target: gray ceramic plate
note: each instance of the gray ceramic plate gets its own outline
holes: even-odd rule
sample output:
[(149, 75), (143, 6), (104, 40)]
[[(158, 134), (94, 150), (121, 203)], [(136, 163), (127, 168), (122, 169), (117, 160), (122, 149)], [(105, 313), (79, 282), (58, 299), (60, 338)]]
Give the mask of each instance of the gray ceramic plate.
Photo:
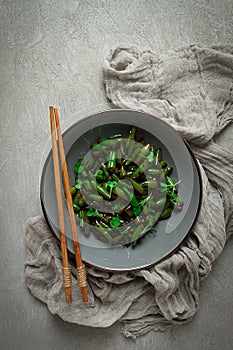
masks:
[[(171, 255), (180, 245), (190, 231), (198, 215), (201, 199), (201, 179), (198, 165), (186, 142), (182, 138), (172, 127), (151, 115), (131, 110), (112, 109), (83, 118), (63, 133), (63, 140), (67, 158), (67, 162), (71, 185), (75, 181), (73, 169), (77, 159), (84, 156), (90, 148), (90, 144), (96, 141), (97, 137), (102, 136), (106, 137), (114, 133), (122, 133), (126, 135), (131, 125), (144, 130), (147, 141), (161, 147), (163, 152), (163, 159), (169, 164), (174, 166), (172, 177), (177, 181), (182, 180), (179, 186), (179, 195), (184, 203), (181, 211), (174, 211), (170, 218), (159, 222), (156, 226), (157, 232), (145, 236), (135, 248), (122, 246), (112, 247), (96, 239), (94, 235), (86, 238), (79, 227), (79, 237), (83, 262), (99, 268), (114, 271), (125, 271), (148, 267)], [(50, 151), (44, 166), (41, 181), (41, 201), (44, 214), (48, 224), (55, 236), (59, 239), (59, 232), (52, 155)], [(73, 253), (73, 247), (67, 209), (63, 197), (65, 213), (67, 241), (69, 251)]]

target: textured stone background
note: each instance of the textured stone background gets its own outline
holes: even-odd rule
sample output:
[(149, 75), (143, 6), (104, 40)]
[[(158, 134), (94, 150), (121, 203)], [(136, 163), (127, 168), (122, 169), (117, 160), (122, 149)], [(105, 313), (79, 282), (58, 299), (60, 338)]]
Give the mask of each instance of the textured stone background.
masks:
[[(232, 331), (233, 317), (232, 285), (233, 281), (233, 259), (232, 254), (233, 240), (230, 239), (207, 280), (203, 281), (200, 296), (200, 309), (193, 322), (167, 333), (151, 333), (135, 341), (122, 337), (119, 324), (107, 329), (91, 329), (68, 324), (49, 314), (46, 306), (33, 298), (25, 287), (23, 277), (24, 255), (24, 223), (30, 217), (40, 213), (39, 189), (40, 173), (39, 165), (44, 147), (49, 138), (48, 106), (52, 104), (59, 105), (62, 121), (66, 121), (75, 112), (107, 102), (102, 83), (102, 68), (104, 58), (111, 48), (120, 43), (127, 44), (135, 44), (142, 48), (150, 49), (157, 53), (188, 43), (196, 43), (209, 46), (217, 43), (233, 44), (233, 0), (108, 0), (85, 1), (67, 0), (20, 0), (0, 0), (0, 170), (0, 251), (0, 297), (0, 350), (28, 349), (97, 349), (159, 349), (163, 350), (190, 349), (221, 349), (228, 350), (232, 349), (233, 335)], [(232, 147), (233, 143), (232, 125), (217, 139), (226, 147)]]

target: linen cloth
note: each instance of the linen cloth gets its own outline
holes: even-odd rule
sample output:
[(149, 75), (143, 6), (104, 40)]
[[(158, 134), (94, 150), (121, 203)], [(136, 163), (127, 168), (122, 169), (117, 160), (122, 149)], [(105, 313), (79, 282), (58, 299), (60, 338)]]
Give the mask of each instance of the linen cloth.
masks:
[(30, 219), (26, 226), (26, 248), (25, 277), (27, 286), (35, 297), (46, 303), (51, 313), (57, 314), (65, 321), (93, 327), (107, 327), (118, 321), (122, 322), (123, 335), (134, 338), (151, 330), (163, 330), (175, 324), (182, 324), (191, 320), (197, 311), (199, 300), (200, 281), (204, 279), (211, 270), (211, 266), (223, 249), (227, 239), (233, 233), (233, 151), (223, 149), (213, 141), (213, 137), (233, 120), (233, 47), (219, 46), (208, 48), (189, 45), (168, 52), (159, 56), (150, 51), (143, 51), (136, 47), (119, 46), (112, 50), (104, 62), (104, 82), (108, 98), (118, 107), (130, 108), (151, 113), (174, 127), (188, 141), (200, 164), (203, 184), (203, 195), (201, 209), (193, 230), (177, 251), (171, 256), (155, 266), (135, 272), (114, 273), (87, 267), (88, 277), (88, 289), (89, 303), (83, 303), (74, 276), (72, 289), (73, 299), (71, 304), (66, 304), (62, 280), (62, 265), (59, 244), (50, 232), (44, 219), (40, 216)]

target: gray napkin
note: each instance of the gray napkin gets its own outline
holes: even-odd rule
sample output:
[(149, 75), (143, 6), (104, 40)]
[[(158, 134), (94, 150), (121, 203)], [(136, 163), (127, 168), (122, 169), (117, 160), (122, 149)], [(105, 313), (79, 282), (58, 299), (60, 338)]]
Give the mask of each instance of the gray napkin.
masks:
[(118, 47), (111, 51), (105, 62), (104, 73), (104, 81), (108, 98), (117, 106), (135, 109), (151, 113), (173, 126), (189, 141), (194, 152), (201, 165), (203, 188), (203, 198), (200, 213), (193, 230), (177, 252), (164, 261), (153, 267), (134, 272), (122, 273), (111, 273), (88, 267), (88, 289), (89, 301), (86, 305), (81, 300), (80, 292), (73, 277), (73, 304), (66, 304), (62, 282), (61, 255), (58, 243), (49, 230), (43, 218), (39, 216), (29, 220), (26, 226), (26, 251), (25, 274), (26, 284), (34, 296), (46, 303), (51, 313), (57, 314), (65, 321), (93, 327), (107, 327), (119, 320), (122, 324), (123, 333), (129, 337), (136, 337), (152, 330), (163, 330), (175, 324), (180, 324), (190, 321), (198, 309), (200, 281), (207, 276), (215, 259), (219, 256), (227, 239), (233, 231), (233, 153), (223, 149), (213, 142), (213, 137), (223, 129), (233, 118), (233, 47), (222, 47), (202, 48), (195, 46), (186, 46), (162, 55), (156, 55), (150, 51), (142, 51), (135, 47)]

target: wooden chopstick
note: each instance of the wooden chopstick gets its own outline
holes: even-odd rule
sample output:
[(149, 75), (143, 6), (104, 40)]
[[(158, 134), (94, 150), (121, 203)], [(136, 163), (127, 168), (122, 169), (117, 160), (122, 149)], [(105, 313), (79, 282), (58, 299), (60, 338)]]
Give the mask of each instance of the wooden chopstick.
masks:
[(62, 255), (62, 261), (63, 269), (62, 267), (63, 275), (63, 282), (65, 290), (66, 298), (66, 302), (69, 303), (72, 301), (71, 286), (71, 271), (69, 265), (67, 249), (66, 240), (65, 227), (64, 214), (62, 202), (61, 182), (60, 178), (59, 161), (57, 143), (56, 136), (54, 108), (50, 106), (50, 119), (51, 129), (52, 147), (53, 159), (54, 169), (54, 173), (56, 192), (57, 201), (58, 213), (60, 232), (61, 247)]
[(82, 261), (77, 229), (76, 221), (74, 213), (71, 193), (70, 188), (70, 184), (67, 167), (65, 153), (63, 143), (60, 126), (58, 111), (55, 107), (54, 111), (57, 131), (59, 151), (62, 168), (63, 181), (65, 190), (66, 199), (68, 210), (73, 241), (76, 260), (76, 265), (77, 281), (82, 293), (82, 300), (86, 303), (88, 300), (87, 292), (87, 288), (86, 271), (85, 266)]

